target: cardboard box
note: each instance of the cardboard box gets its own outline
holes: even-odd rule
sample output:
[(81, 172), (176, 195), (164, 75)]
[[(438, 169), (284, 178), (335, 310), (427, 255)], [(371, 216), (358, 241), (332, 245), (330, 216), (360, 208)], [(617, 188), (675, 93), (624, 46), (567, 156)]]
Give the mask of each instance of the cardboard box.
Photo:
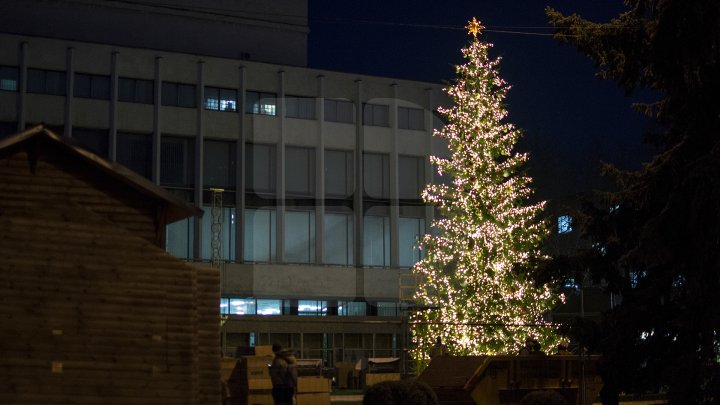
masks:
[(329, 391), (324, 393), (300, 393), (296, 394), (296, 405), (330, 405), (330, 395)]
[(247, 384), (248, 389), (251, 390), (272, 390), (272, 383), (270, 379), (266, 379), (248, 379)]
[(244, 367), (246, 374), (248, 380), (253, 379), (270, 379), (268, 366), (272, 363), (272, 357), (262, 356), (249, 356), (242, 359), (242, 366)]
[(331, 392), (331, 380), (323, 377), (307, 376), (309, 377), (298, 377), (297, 386), (297, 393), (320, 393)]
[(256, 345), (255, 348), (255, 356), (274, 356), (274, 354), (272, 350), (272, 345)]
[(400, 373), (381, 373), (373, 374), (367, 373), (369, 374), (365, 374), (365, 385), (370, 386), (377, 383), (385, 381), (400, 381)]
[(247, 405), (273, 405), (273, 399), (271, 393), (259, 393), (261, 394), (249, 393), (248, 396)]
[(228, 381), (236, 366), (238, 360), (234, 358), (227, 358), (223, 357), (225, 358), (221, 358), (220, 368), (221, 378), (222, 381)]

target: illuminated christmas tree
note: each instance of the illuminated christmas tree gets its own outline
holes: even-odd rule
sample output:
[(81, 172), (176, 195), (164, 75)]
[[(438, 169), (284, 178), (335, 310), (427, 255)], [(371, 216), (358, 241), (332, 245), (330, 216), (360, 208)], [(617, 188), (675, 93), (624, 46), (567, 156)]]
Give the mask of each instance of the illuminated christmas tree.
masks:
[(545, 225), (538, 217), (545, 203), (529, 203), (531, 179), (520, 171), (529, 156), (512, 151), (521, 133), (512, 124), (505, 121), (507, 114), (503, 104), (509, 87), (497, 72), (498, 59), (490, 60), (488, 51), (492, 44), (480, 42), (476, 36), (483, 27), (473, 18), (468, 27), (473, 36), (469, 47), (462, 50), (466, 63), (456, 67), (457, 79), (447, 91), (454, 103), (453, 107), (439, 110), (446, 118), (446, 125), (434, 134), (445, 139), (449, 146), (450, 158), (431, 157), (431, 161), (441, 175), (453, 179), (451, 184), (431, 184), (424, 190), (423, 199), (438, 208), (441, 217), (434, 222), (436, 233), (425, 236), (422, 242), (426, 255), (412, 270), (420, 277), (420, 287), (415, 297), (418, 303), (429, 308), (413, 314), (410, 320), (415, 347), (413, 355), (422, 362), (439, 337), (450, 355), (468, 355), (517, 353), (529, 338), (537, 340), (545, 351), (553, 349), (559, 339), (556, 330), (543, 316), (562, 299), (546, 285), (538, 286), (529, 274), (528, 264), (541, 257), (540, 246), (547, 233)]

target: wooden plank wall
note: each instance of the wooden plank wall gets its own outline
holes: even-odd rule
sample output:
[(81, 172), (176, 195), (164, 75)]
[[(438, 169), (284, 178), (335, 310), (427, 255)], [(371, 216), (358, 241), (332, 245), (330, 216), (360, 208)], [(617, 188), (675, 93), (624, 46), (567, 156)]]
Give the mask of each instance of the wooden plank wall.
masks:
[(26, 151), (22, 150), (4, 158), (0, 157), (0, 171), (3, 177), (1, 186), (3, 190), (2, 206), (22, 206), (26, 204), (50, 199), (55, 200), (55, 204), (62, 204), (66, 201), (75, 202), (106, 218), (116, 224), (153, 243), (156, 241), (156, 202), (125, 184), (97, 170), (75, 156), (60, 153), (56, 154), (43, 150), (53, 145), (44, 145), (37, 148), (39, 155), (33, 174), (31, 170), (31, 162)]
[[(104, 180), (101, 173), (86, 173), (76, 176), (57, 162), (38, 162), (35, 174), (30, 173), (26, 158), (20, 154), (0, 161), (0, 403), (17, 404), (61, 403), (84, 404), (192, 404), (219, 404), (219, 272), (215, 269), (196, 269), (171, 256), (150, 242), (145, 226), (129, 226), (152, 206), (125, 206), (113, 193), (124, 194), (120, 188), (110, 192), (93, 188)], [(118, 218), (122, 225), (109, 221)]]
[(220, 273), (218, 269), (197, 267), (197, 325), (196, 329), (198, 349), (198, 364), (199, 392), (200, 404), (220, 404), (222, 400), (221, 394), (222, 390), (220, 372), (220, 315), (219, 311), (220, 293)]

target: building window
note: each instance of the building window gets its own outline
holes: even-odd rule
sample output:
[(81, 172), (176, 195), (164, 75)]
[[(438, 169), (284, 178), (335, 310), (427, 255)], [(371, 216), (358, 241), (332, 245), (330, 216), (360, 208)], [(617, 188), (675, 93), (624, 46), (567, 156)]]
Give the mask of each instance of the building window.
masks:
[(18, 91), (18, 77), (19, 75), (17, 67), (4, 66), (0, 66), (0, 90), (11, 91)]
[[(221, 227), (221, 243), (220, 247), (221, 255), (221, 259), (227, 261), (236, 261), (235, 246), (235, 207), (221, 207), (220, 223)], [(212, 207), (205, 206), (202, 220), (203, 236), (202, 258), (210, 261), (212, 253), (212, 228), (213, 224)]]
[(424, 113), (423, 109), (402, 107), (398, 107), (398, 128), (402, 129), (417, 130), (424, 130)]
[(246, 96), (246, 113), (275, 116), (277, 115), (276, 94), (272, 93), (253, 91), (246, 91), (245, 98)]
[(252, 315), (256, 314), (256, 300), (253, 298), (222, 298), (221, 301), (221, 313), (225, 314), (236, 315)]
[(324, 102), (324, 107), (325, 121), (333, 122), (350, 123), (354, 123), (354, 106), (352, 101), (326, 99)]
[(276, 163), (275, 161), (276, 149), (275, 145), (257, 144), (246, 144), (245, 165), (245, 182), (246, 192), (251, 192), (257, 194), (274, 194), (276, 189)]
[(153, 160), (152, 151), (152, 136), (148, 134), (117, 133), (117, 162), (123, 165), (144, 177), (150, 179), (152, 175), (152, 164)]
[(558, 217), (558, 233), (561, 234), (567, 234), (571, 232), (572, 232), (573, 228), (572, 227), (572, 217), (568, 215), (562, 215)]
[(287, 146), (285, 153), (285, 173), (286, 193), (288, 197), (314, 197), (315, 189), (315, 151), (313, 148), (293, 147)]
[(194, 229), (194, 223), (193, 218), (185, 218), (185, 219), (166, 225), (166, 251), (176, 257), (182, 259), (193, 259)]
[(191, 84), (186, 84), (170, 82), (162, 82), (162, 106), (170, 106), (192, 108), (196, 107), (196, 86)]
[(373, 104), (363, 104), (363, 125), (370, 126), (374, 126), (389, 127), (389, 106), (385, 105)]
[(295, 211), (287, 210), (285, 213), (285, 221), (284, 240), (285, 250), (284, 261), (288, 263), (311, 263), (315, 262), (315, 215), (314, 211)]
[(338, 301), (338, 316), (367, 316), (367, 306), (366, 302), (346, 301)]
[(282, 300), (262, 299), (257, 299), (257, 315), (282, 315)]
[(45, 94), (62, 96), (66, 96), (66, 73), (62, 71), (58, 71), (38, 69), (29, 68), (27, 71), (28, 75), (27, 90), (30, 93)]
[(204, 108), (208, 110), (213, 110), (234, 112), (237, 111), (237, 91), (233, 89), (210, 87), (206, 86), (204, 94)]
[(389, 178), (389, 155), (372, 153), (365, 153), (363, 156), (363, 169), (364, 189), (365, 197), (372, 199), (390, 199)]
[(372, 215), (374, 210), (379, 207), (369, 209), (369, 214), (363, 217), (363, 265), (370, 266), (386, 267), (390, 266), (390, 220), (389, 216)]
[(311, 120), (316, 118), (316, 114), (315, 110), (316, 100), (314, 97), (297, 96), (285, 96), (285, 105), (286, 109), (285, 116), (290, 118), (307, 119)]
[(154, 82), (151, 80), (127, 78), (120, 77), (118, 81), (118, 100), (124, 102), (150, 104), (154, 104)]
[(328, 305), (327, 301), (321, 300), (298, 300), (298, 315), (303, 316), (327, 316), (327, 309)]
[(323, 263), (327, 264), (346, 265), (352, 265), (354, 261), (353, 258), (354, 251), (353, 246), (354, 241), (353, 224), (353, 217), (352, 213), (344, 213), (326, 212), (324, 216), (324, 254)]
[(352, 196), (354, 189), (354, 178), (353, 155), (352, 151), (344, 151), (326, 150), (324, 163), (325, 183), (325, 197), (336, 198), (347, 198)]
[(110, 100), (110, 76), (79, 73), (75, 73), (74, 78), (74, 91), (73, 93), (74, 97), (83, 98), (88, 98), (104, 100)]
[(400, 200), (409, 200), (420, 201), (422, 191), (425, 185), (425, 171), (424, 158), (420, 157), (406, 156), (399, 156), (398, 162), (399, 176), (398, 188)]
[(250, 262), (274, 262), (276, 257), (276, 230), (275, 209), (245, 209), (244, 234), (244, 245), (243, 260)]
[(391, 316), (389, 317), (399, 316), (398, 305), (396, 302), (377, 302), (377, 315), (380, 316)]
[(102, 130), (82, 128), (73, 128), (72, 134), (72, 138), (85, 148), (104, 158), (108, 158), (109, 142), (109, 130)]
[(192, 192), (194, 184), (194, 139), (192, 138), (163, 136), (161, 143), (160, 182), (163, 186), (175, 189), (179, 195), (189, 201), (192, 201)]
[(411, 267), (423, 258), (422, 251), (419, 244), (425, 232), (425, 221), (421, 218), (411, 218), (399, 217), (398, 230), (399, 267)]
[(203, 186), (205, 189), (212, 188), (220, 188), (228, 190), (234, 190), (236, 186), (236, 144), (232, 141), (206, 140), (204, 142)]

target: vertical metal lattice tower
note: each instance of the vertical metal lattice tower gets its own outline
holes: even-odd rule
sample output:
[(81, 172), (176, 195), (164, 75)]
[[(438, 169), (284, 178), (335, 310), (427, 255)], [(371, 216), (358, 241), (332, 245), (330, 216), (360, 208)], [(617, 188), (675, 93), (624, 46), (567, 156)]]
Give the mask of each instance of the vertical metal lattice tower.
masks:
[(211, 219), (211, 238), (210, 242), (211, 252), (211, 263), (213, 267), (220, 268), (222, 261), (222, 236), (223, 214), (223, 193), (224, 189), (215, 188), (211, 188), (212, 196)]

